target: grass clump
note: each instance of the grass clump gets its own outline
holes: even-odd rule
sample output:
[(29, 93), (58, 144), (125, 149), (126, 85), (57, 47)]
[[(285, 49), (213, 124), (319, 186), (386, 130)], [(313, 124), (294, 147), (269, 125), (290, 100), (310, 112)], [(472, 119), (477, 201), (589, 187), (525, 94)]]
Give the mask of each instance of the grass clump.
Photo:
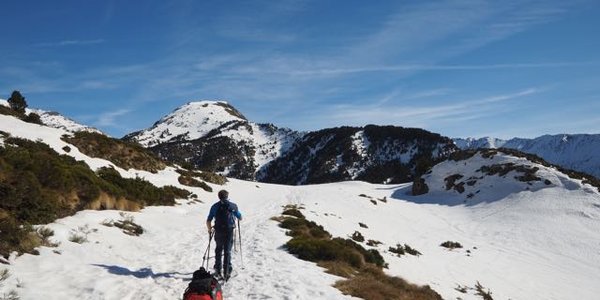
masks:
[(1, 270), (0, 271), (0, 283), (4, 281), (10, 277), (10, 273), (8, 269), (3, 269)]
[(367, 250), (351, 239), (334, 238), (319, 225), (302, 217), (280, 216), (272, 219), (280, 222), (280, 227), (290, 230), (286, 233), (293, 238), (285, 244), (288, 251), (301, 259), (315, 262), (320, 266), (326, 268), (328, 273), (348, 278), (338, 282), (334, 285), (345, 294), (368, 299), (441, 299), (440, 295), (427, 286), (421, 287), (410, 284), (400, 278), (387, 276), (381, 269), (388, 266), (378, 251), (374, 249)]
[(142, 235), (144, 231), (143, 227), (135, 223), (134, 217), (131, 215), (121, 212), (120, 215), (122, 219), (112, 223), (113, 226), (121, 229), (125, 234), (133, 236), (137, 236)]
[(93, 232), (97, 232), (97, 229), (90, 229), (88, 225), (84, 225), (86, 226), (80, 226), (76, 229), (71, 231), (69, 235), (68, 240), (75, 243), (82, 244), (89, 241), (88, 239), (88, 235)]
[(334, 286), (343, 292), (344, 294), (365, 299), (416, 300), (427, 300), (431, 299), (442, 300), (441, 296), (428, 286), (419, 286), (409, 283), (402, 278), (389, 276), (384, 273), (381, 269), (371, 266), (367, 266), (361, 270), (358, 274), (347, 280), (337, 282)]
[(0, 300), (20, 300), (20, 298), (15, 290), (11, 290), (8, 294), (3, 294)]
[(476, 295), (480, 296), (485, 300), (493, 300), (491, 291), (488, 289), (486, 292), (483, 286), (481, 285), (479, 281), (478, 280), (475, 286), (476, 294)]
[(36, 232), (38, 236), (41, 240), (41, 244), (42, 246), (51, 247), (58, 247), (59, 243), (55, 243), (51, 241), (50, 242), (50, 237), (54, 236), (54, 231), (51, 229), (47, 227), (39, 227), (36, 231)]

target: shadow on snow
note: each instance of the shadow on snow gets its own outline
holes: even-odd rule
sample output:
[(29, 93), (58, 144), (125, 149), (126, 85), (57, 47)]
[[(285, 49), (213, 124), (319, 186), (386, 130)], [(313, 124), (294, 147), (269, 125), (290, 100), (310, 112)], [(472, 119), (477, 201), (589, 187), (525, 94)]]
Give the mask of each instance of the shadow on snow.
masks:
[[(182, 279), (185, 281), (191, 281), (191, 277), (192, 273), (182, 273), (178, 272), (162, 273), (156, 273), (150, 268), (142, 268), (138, 270), (131, 270), (125, 267), (113, 265), (95, 264), (91, 264), (94, 266), (103, 268), (107, 270), (111, 274), (123, 276), (131, 276), (142, 279), (145, 278), (154, 278), (152, 279), (161, 278), (169, 278)], [(188, 274), (189, 278), (185, 277)]]

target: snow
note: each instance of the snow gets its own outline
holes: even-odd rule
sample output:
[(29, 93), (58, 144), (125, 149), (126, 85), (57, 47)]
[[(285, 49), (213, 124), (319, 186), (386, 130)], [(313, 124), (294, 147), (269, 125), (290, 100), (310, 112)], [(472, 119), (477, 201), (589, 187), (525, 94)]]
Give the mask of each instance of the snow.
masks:
[[(302, 186), (274, 185), (230, 179), (224, 187), (213, 185), (214, 194), (195, 188), (187, 188), (199, 195), (202, 203), (180, 199), (174, 207), (148, 207), (138, 212), (127, 212), (146, 232), (138, 237), (126, 235), (117, 228), (101, 225), (107, 221), (124, 218), (116, 211), (84, 211), (46, 225), (56, 231), (52, 241), (61, 243), (57, 248), (40, 247), (40, 255), (11, 256), (9, 265), (0, 265), (0, 269), (9, 269), (10, 277), (0, 284), (0, 296), (14, 289), (22, 299), (179, 299), (192, 276), (192, 272), (200, 266), (209, 239), (204, 224), (210, 206), (216, 199), (216, 191), (222, 188), (229, 190), (232, 200), (237, 203), (244, 216), (241, 226), (243, 252), (233, 253), (233, 263), (238, 275), (224, 286), (225, 299), (351, 299), (331, 286), (339, 277), (327, 274), (313, 263), (300, 260), (289, 254), (281, 247), (289, 238), (271, 217), (279, 215), (284, 205), (293, 204), (305, 207), (302, 212), (335, 236), (348, 237), (358, 229), (366, 238), (383, 242), (377, 248), (389, 264), (388, 274), (402, 277), (413, 283), (429, 285), (446, 299), (482, 299), (471, 290), (464, 294), (455, 289), (458, 285), (473, 287), (477, 281), (492, 292), (493, 299), (595, 299), (600, 291), (600, 196), (597, 191), (550, 168), (540, 168), (537, 175), (552, 180), (552, 185), (532, 186), (527, 190), (509, 174), (504, 178), (489, 175), (481, 180), (481, 198), (473, 203), (451, 202), (465, 199), (464, 195), (440, 186), (447, 173), (473, 174), (483, 164), (508, 162), (532, 164), (526, 160), (498, 154), (492, 160), (476, 156), (468, 161), (442, 163), (436, 166), (428, 178), (432, 194), (409, 196), (410, 184), (384, 185), (350, 182)], [(12, 117), (0, 115), (0, 130), (31, 140), (42, 140), (58, 151), (67, 144), (59, 139), (66, 131), (22, 122)], [(132, 170), (126, 173), (133, 177), (137, 172), (156, 185), (177, 184), (177, 175), (171, 168), (156, 174)], [(386, 250), (398, 243), (407, 244), (420, 251), (422, 255), (397, 257)], [(72, 147), (70, 154), (93, 167), (111, 164), (103, 160), (87, 157)], [(68, 241), (70, 233), (88, 231), (87, 243), (79, 244)], [(460, 242), (465, 248), (450, 251), (438, 245), (448, 240)], [(377, 201), (375, 205), (361, 194), (388, 202)], [(366, 224), (369, 228), (360, 228), (359, 222)]]

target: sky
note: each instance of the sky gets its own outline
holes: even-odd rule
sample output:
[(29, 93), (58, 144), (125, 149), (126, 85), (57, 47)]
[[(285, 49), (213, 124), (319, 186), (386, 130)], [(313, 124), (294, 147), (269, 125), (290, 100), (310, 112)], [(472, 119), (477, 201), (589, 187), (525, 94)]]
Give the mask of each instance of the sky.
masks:
[(30, 107), (56, 111), (79, 122), (96, 127), (115, 137), (149, 127), (163, 116), (187, 102), (203, 100), (225, 100), (242, 112), (250, 121), (305, 131), (341, 126), (388, 125), (423, 128), (450, 137), (535, 137), (546, 134), (575, 133), (600, 133), (600, 20), (600, 0), (555, 1), (524, 0), (490, 1), (467, 0), (445, 1), (324, 1), (318, 0), (240, 1), (66, 1), (51, 1), (4, 1), (0, 6), (0, 98), (8, 98), (13, 90), (18, 90), (25, 96)]

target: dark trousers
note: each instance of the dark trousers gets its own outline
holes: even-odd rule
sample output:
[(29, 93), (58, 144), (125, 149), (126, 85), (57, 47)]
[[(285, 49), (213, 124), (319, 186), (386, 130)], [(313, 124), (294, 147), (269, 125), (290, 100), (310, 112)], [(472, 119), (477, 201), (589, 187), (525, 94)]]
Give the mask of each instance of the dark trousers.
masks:
[[(220, 272), (223, 265), (228, 267), (227, 268), (223, 268), (226, 274), (230, 273), (232, 269), (231, 260), (231, 251), (233, 244), (233, 232), (234, 228), (233, 227), (229, 228), (216, 228), (215, 233), (215, 240), (216, 244), (215, 255), (215, 263), (214, 267), (217, 272)], [(224, 253), (224, 261), (222, 265), (222, 261), (223, 251)]]

